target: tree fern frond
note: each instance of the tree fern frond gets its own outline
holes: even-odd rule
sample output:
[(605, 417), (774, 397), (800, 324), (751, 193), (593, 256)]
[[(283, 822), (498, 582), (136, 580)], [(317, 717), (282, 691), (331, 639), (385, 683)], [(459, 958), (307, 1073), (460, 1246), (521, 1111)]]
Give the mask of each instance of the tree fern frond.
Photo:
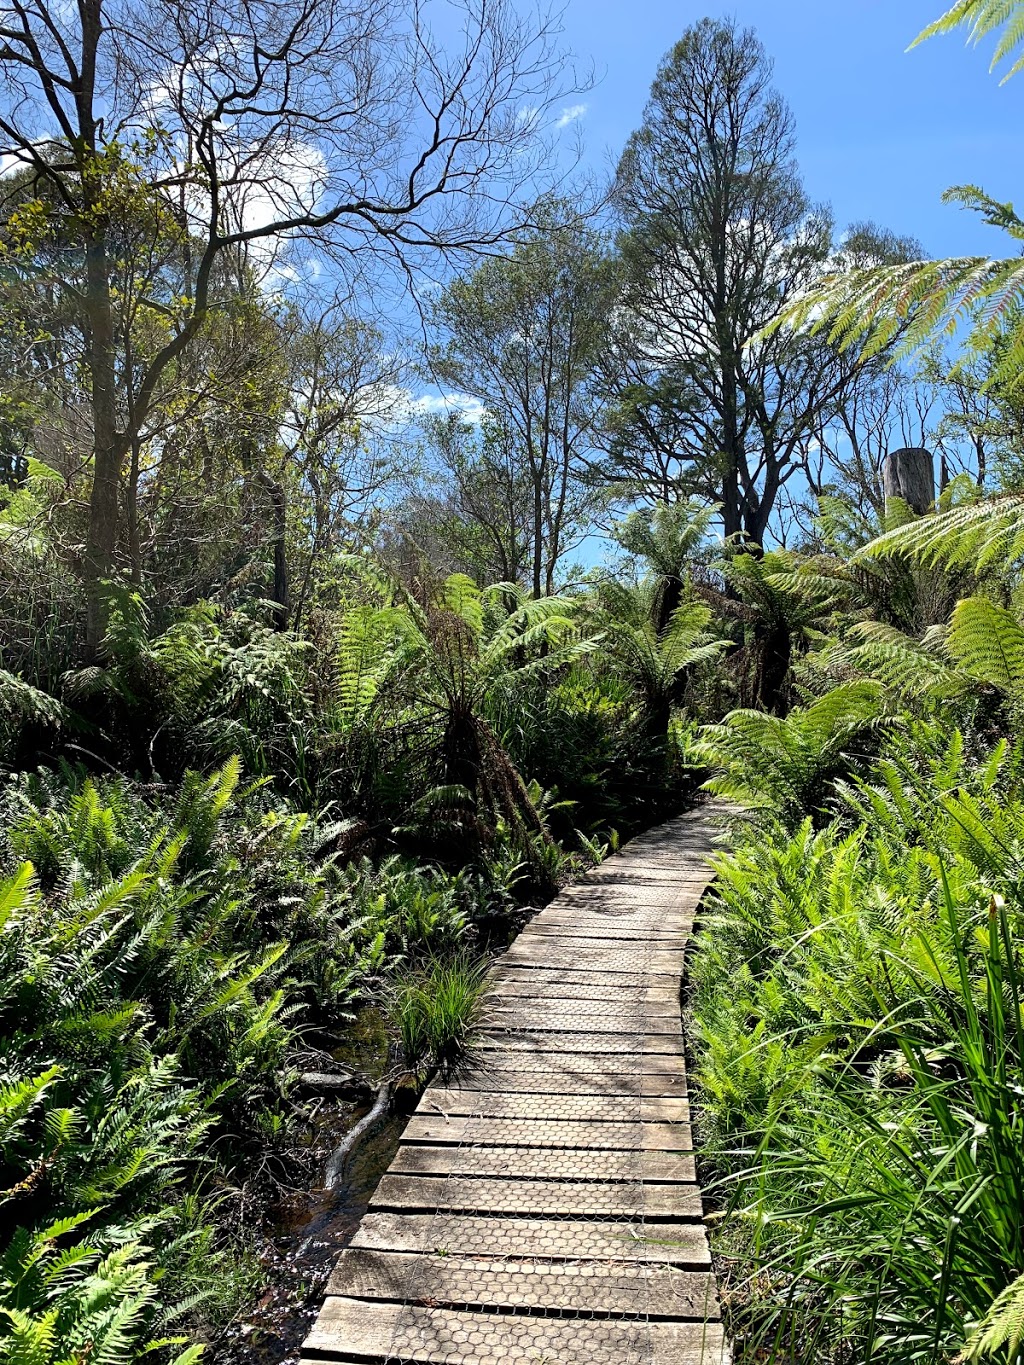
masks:
[[(991, 63), (991, 70), (995, 69), (1018, 49), (1024, 41), (1024, 10), (1016, 0), (959, 0), (953, 6), (921, 32), (911, 45), (911, 49), (934, 36), (949, 34), (961, 28), (968, 28), (968, 42), (978, 45), (991, 34), (1001, 30)], [(1008, 80), (1024, 66), (1024, 56), (1016, 60), (1003, 80)]]
[[(951, 335), (966, 326), (965, 348), (979, 354), (992, 354), (995, 339), (1005, 332), (994, 324), (1007, 317), (1005, 335), (1011, 348), (1020, 338), (1024, 323), (1012, 316), (1024, 295), (1024, 262), (1018, 257), (1003, 259), (975, 256), (934, 261), (922, 260), (895, 266), (877, 266), (834, 272), (792, 302), (766, 330), (767, 335), (783, 327), (823, 334), (842, 350), (859, 343), (866, 359), (889, 351), (896, 360), (917, 354), (938, 334)], [(1012, 389), (1022, 380), (1001, 351), (994, 354), (990, 383)], [(995, 223), (987, 198), (971, 204)], [(1016, 229), (998, 221), (1016, 236)]]
[(1024, 556), (1024, 494), (1014, 492), (988, 499), (974, 500), (939, 511), (883, 533), (861, 551), (858, 558), (869, 560), (894, 555), (904, 555), (926, 564), (946, 568), (967, 567), (979, 573), (992, 568), (1005, 571)]
[(1024, 1340), (1024, 1274), (1001, 1292), (994, 1301), (984, 1319), (980, 1322), (957, 1360), (964, 1363), (975, 1362), (987, 1357), (1005, 1353), (1005, 1358), (1013, 1358)]
[(968, 675), (1010, 694), (1024, 694), (1024, 629), (1012, 613), (985, 598), (972, 597), (960, 601), (955, 608), (947, 638), (947, 647), (950, 655)]

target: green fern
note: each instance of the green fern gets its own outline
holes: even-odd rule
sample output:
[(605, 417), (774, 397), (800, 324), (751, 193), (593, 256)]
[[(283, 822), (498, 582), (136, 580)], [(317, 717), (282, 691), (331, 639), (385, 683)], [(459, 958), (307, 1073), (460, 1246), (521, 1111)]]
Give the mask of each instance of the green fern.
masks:
[(992, 498), (971, 500), (946, 508), (914, 521), (891, 529), (875, 539), (859, 553), (866, 560), (904, 555), (926, 564), (952, 569), (964, 567), (978, 573), (993, 570), (1005, 575), (1024, 558), (1024, 494), (1011, 493)]
[(861, 681), (841, 685), (807, 707), (794, 709), (784, 718), (752, 710), (734, 710), (720, 724), (702, 726), (692, 747), (693, 760), (713, 770), (704, 788), (719, 797), (736, 802), (751, 810), (797, 825), (808, 811), (818, 811), (828, 799), (838, 778), (848, 775), (858, 764), (857, 746), (874, 731), (894, 723), (895, 717), (887, 712), (883, 689), (876, 683)]
[[(61, 1248), (60, 1243), (87, 1217), (59, 1220), (37, 1232), (18, 1231), (0, 1262), (0, 1357), (12, 1365), (125, 1365), (149, 1355), (185, 1345), (184, 1337), (155, 1337), (151, 1334), (160, 1317), (157, 1280), (152, 1263), (146, 1259), (148, 1248), (122, 1231), (114, 1232), (105, 1246), (103, 1237)], [(191, 1365), (202, 1357), (203, 1347), (193, 1344), (169, 1357), (169, 1365)]]
[[(844, 349), (858, 343), (865, 358), (889, 352), (897, 359), (917, 353), (938, 336), (962, 335), (967, 353), (992, 357), (990, 383), (1013, 391), (1024, 375), (1024, 262), (1018, 254), (1005, 259), (977, 256), (836, 271), (793, 302), (767, 330), (782, 326), (826, 334), (830, 342)], [(1019, 0), (961, 0), (922, 33), (917, 41), (966, 26), (974, 43), (1000, 30), (992, 67), (1010, 59), (1024, 40), (1024, 4)], [(1024, 223), (1010, 204), (997, 201), (974, 185), (959, 185), (945, 192), (944, 201), (972, 209), (1015, 241), (1024, 240)], [(1005, 80), (1023, 68), (1024, 58), (1016, 59)]]
[(949, 653), (962, 670), (972, 677), (1011, 695), (1024, 696), (1024, 628), (1012, 613), (985, 598), (973, 597), (960, 601), (954, 611), (946, 642)]
[[(948, 34), (965, 27), (969, 30), (968, 40), (976, 45), (992, 34), (1001, 30), (992, 60), (993, 71), (1024, 43), (1024, 6), (1014, 0), (959, 0), (945, 14), (924, 29), (911, 46), (916, 45), (934, 36)], [(1004, 78), (1004, 82), (1024, 68), (1024, 58), (1018, 58)]]
[(947, 632), (945, 628), (931, 628), (920, 640), (896, 628), (877, 621), (855, 623), (851, 632), (852, 639), (860, 643), (837, 645), (821, 657), (824, 666), (852, 667), (857, 673), (880, 683), (897, 696), (911, 700), (938, 701), (954, 697), (971, 687), (971, 679), (962, 671), (946, 662)]
[(980, 1322), (957, 1360), (965, 1365), (997, 1354), (1014, 1359), (1024, 1341), (1024, 1276), (1023, 1274), (998, 1295), (984, 1319)]

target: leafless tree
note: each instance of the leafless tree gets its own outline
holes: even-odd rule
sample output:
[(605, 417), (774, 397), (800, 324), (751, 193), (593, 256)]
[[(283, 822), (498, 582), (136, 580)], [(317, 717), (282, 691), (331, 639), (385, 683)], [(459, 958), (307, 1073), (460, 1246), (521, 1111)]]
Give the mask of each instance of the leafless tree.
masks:
[(520, 480), (527, 490), (530, 558), (529, 583), (536, 598), (552, 592), (559, 563), (588, 531), (595, 495), (589, 476), (602, 399), (594, 381), (596, 360), (616, 294), (617, 274), (600, 235), (564, 203), (550, 202), (539, 211), (539, 226), (522, 236), (508, 255), (484, 262), (471, 276), (454, 282), (433, 311), (437, 342), (430, 352), (433, 371), (441, 383), (479, 400), (511, 442)]

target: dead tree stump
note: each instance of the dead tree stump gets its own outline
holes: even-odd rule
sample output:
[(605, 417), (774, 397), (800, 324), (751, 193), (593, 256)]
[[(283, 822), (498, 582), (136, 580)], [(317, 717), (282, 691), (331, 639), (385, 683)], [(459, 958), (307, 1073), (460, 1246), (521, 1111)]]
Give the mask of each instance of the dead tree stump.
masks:
[(886, 455), (883, 468), (884, 493), (887, 505), (895, 497), (907, 503), (920, 516), (933, 510), (936, 493), (933, 455), (929, 450), (922, 448), (902, 448)]

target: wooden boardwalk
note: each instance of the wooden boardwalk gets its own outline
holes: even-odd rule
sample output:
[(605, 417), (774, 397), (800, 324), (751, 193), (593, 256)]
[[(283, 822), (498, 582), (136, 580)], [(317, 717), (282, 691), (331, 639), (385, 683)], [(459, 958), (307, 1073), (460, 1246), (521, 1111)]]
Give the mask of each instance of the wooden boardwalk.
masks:
[(485, 1031), (477, 1062), (456, 1088), (427, 1089), (359, 1229), (335, 1268), (322, 1311), (304, 1347), (302, 1361), (419, 1365), (720, 1365), (727, 1360), (695, 1178), (678, 999), (683, 955), (696, 906), (707, 883), (711, 832), (706, 815), (694, 812), (638, 838), (539, 913), (491, 971)]

